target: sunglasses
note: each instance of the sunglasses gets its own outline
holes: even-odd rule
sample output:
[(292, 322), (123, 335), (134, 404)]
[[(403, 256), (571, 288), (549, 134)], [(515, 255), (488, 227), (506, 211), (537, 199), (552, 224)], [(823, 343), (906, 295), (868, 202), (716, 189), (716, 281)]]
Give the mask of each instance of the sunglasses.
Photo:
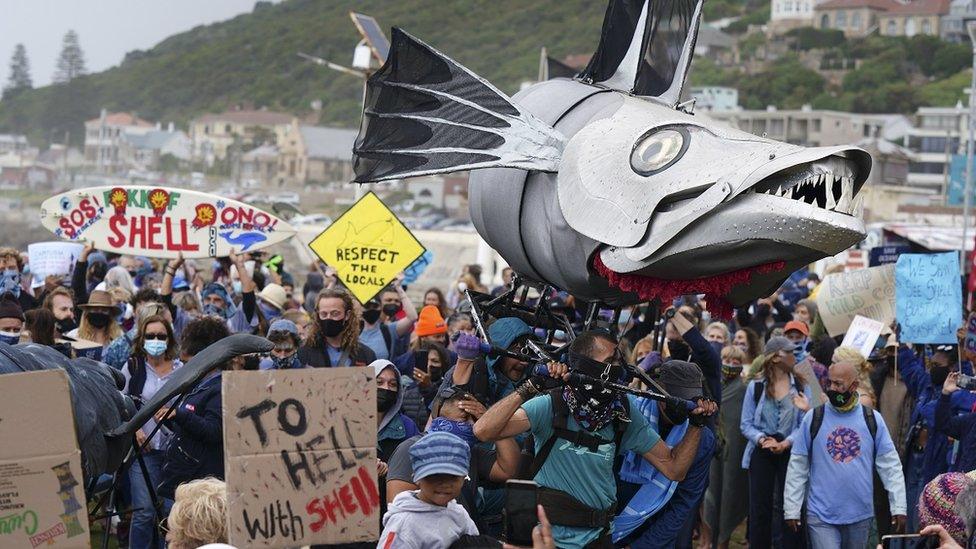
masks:
[(164, 341), (168, 339), (168, 335), (165, 333), (147, 333), (143, 336), (145, 340), (157, 340)]

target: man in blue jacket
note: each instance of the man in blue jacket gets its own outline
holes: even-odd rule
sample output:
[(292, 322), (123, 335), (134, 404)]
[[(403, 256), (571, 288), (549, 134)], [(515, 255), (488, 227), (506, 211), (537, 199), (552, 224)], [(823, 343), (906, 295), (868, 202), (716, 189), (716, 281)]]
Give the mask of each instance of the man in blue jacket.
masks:
[[(154, 417), (174, 433), (165, 452), (162, 470), (162, 480), (157, 489), (159, 495), (172, 501), (177, 486), (185, 482), (210, 476), (223, 480), (224, 474), (222, 427), (221, 371), (232, 369), (233, 360), (205, 376), (186, 396), (177, 408), (161, 407)], [(181, 347), (184, 363), (213, 343), (230, 335), (227, 325), (222, 319), (208, 316), (190, 322), (184, 329)]]
[(943, 385), (941, 394), (936, 406), (934, 421), (936, 430), (960, 442), (955, 458), (949, 466), (949, 472), (966, 472), (976, 469), (976, 413), (970, 413), (954, 416), (952, 408), (952, 399), (955, 393), (966, 394), (970, 391), (960, 391), (958, 384), (960, 374), (956, 372), (950, 374)]

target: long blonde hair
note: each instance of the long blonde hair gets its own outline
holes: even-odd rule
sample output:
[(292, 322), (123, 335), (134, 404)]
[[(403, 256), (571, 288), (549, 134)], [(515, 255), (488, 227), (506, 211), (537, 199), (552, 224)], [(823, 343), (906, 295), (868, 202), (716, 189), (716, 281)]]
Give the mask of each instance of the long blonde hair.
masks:
[(343, 301), (346, 312), (346, 325), (340, 334), (341, 350), (350, 352), (354, 352), (358, 343), (360, 328), (359, 323), (360, 317), (351, 294), (346, 290), (339, 288), (331, 288), (320, 291), (315, 300), (313, 322), (309, 323), (307, 343), (311, 345), (317, 344), (320, 340), (324, 343), (324, 337), (320, 336), (318, 317), (318, 308), (321, 300), (329, 298), (336, 298)]
[[(777, 353), (771, 353), (766, 355), (762, 355), (762, 361), (758, 372), (755, 376), (756, 379), (760, 379), (766, 381), (766, 390), (767, 396), (773, 396), (773, 383), (769, 382), (771, 377), (771, 370), (775, 367), (773, 364), (774, 359), (777, 358)], [(798, 390), (802, 391), (806, 382), (805, 377), (795, 370), (795, 367), (790, 367), (788, 373), (794, 376)]]
[[(77, 334), (78, 338), (96, 342), (96, 330), (88, 321), (88, 308), (82, 314), (79, 322)], [(109, 324), (106, 326), (105, 330), (107, 337), (107, 342), (110, 342), (122, 336), (123, 332), (111, 310), (114, 307), (103, 307), (109, 310), (108, 314), (110, 318)]]

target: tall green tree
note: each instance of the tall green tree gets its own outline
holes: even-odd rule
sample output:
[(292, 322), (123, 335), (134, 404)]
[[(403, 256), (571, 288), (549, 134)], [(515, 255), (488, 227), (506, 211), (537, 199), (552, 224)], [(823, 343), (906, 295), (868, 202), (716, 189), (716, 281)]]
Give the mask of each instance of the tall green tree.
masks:
[(10, 70), (7, 84), (3, 90), (3, 98), (9, 98), (23, 91), (32, 89), (32, 80), (30, 74), (30, 67), (29, 62), (24, 44), (16, 44), (9, 66)]
[(84, 56), (80, 46), (77, 33), (73, 30), (69, 30), (64, 36), (62, 43), (62, 49), (57, 64), (57, 69), (53, 78), (55, 83), (67, 83), (79, 76), (86, 74)]

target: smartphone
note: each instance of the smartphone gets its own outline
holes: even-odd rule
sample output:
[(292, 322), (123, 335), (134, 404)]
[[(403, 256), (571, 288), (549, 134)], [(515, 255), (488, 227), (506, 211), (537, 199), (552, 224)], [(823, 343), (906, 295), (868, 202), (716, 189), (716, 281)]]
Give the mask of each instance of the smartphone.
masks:
[(886, 535), (881, 538), (881, 546), (885, 549), (920, 549), (933, 548), (938, 546), (938, 538), (933, 536), (923, 536), (919, 534), (903, 534), (899, 535)]
[(507, 480), (506, 485), (506, 496), (504, 512), (504, 529), (505, 541), (511, 545), (532, 547), (532, 530), (538, 522), (537, 512), (538, 492), (538, 486), (534, 481), (514, 480)]
[(422, 371), (427, 372), (428, 370), (428, 360), (429, 350), (418, 350), (414, 352), (414, 366)]
[(976, 377), (970, 376), (964, 374), (960, 374), (957, 382), (958, 388), (971, 391), (976, 391)]

